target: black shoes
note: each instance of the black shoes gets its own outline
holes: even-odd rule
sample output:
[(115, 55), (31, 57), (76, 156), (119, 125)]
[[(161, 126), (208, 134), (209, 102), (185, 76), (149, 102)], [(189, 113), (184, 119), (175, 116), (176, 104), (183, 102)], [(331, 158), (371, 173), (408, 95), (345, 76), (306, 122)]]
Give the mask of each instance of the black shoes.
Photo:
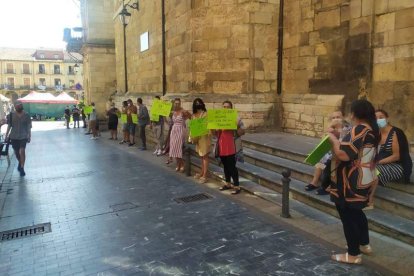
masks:
[(17, 170), (20, 172), (20, 176), (25, 176), (26, 175), (24, 170), (25, 169), (21, 167), (19, 163)]
[(325, 188), (320, 187), (319, 187), (316, 192), (317, 195), (326, 195), (331, 194), (324, 189)]
[(305, 190), (308, 191), (312, 191), (319, 188), (319, 187), (316, 186), (312, 184), (307, 184), (309, 185), (305, 186)]

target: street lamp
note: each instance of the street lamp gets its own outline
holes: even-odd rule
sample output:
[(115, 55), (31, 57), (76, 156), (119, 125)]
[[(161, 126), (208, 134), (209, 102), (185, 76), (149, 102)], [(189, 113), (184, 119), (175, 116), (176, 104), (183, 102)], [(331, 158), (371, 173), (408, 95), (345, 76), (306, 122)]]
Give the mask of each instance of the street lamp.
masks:
[(131, 4), (125, 4), (125, 2), (123, 2), (123, 7), (120, 13), (119, 14), (119, 18), (123, 27), (123, 37), (124, 59), (125, 89), (125, 93), (129, 92), (128, 91), (128, 87), (127, 68), (126, 45), (126, 27), (128, 24), (130, 20), (131, 14), (127, 9), (128, 7), (132, 9), (139, 10), (138, 0), (135, 3)]

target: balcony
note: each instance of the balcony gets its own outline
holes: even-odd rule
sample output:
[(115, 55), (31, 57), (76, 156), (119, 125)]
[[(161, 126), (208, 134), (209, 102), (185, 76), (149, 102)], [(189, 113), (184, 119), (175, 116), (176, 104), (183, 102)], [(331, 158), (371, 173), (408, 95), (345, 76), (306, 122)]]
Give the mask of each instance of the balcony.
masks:
[(0, 89), (5, 90), (13, 90), (17, 88), (14, 84), (0, 84)]
[(24, 70), (23, 69), (22, 74), (30, 74), (32, 73), (28, 70)]
[(14, 74), (17, 72), (13, 69), (6, 69), (5, 74)]
[(54, 70), (53, 74), (56, 75), (61, 75), (61, 71), (59, 70)]
[(22, 85), (21, 84), (20, 89), (25, 90), (30, 90), (32, 87), (29, 85)]
[(39, 74), (46, 74), (46, 72), (42, 70), (40, 70), (36, 73)]

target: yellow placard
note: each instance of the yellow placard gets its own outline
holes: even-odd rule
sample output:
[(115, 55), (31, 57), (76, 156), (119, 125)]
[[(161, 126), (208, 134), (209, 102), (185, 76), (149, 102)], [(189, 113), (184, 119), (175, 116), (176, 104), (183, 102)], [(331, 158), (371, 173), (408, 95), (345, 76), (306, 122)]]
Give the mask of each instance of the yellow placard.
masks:
[(211, 109), (207, 111), (207, 129), (221, 129), (236, 130), (237, 128), (237, 121), (238, 115), (237, 110), (233, 109)]
[(127, 114), (121, 114), (121, 122), (125, 124), (126, 122), (127, 124)]
[(316, 165), (321, 159), (321, 158), (331, 150), (331, 145), (329, 141), (329, 136), (325, 136), (315, 148), (308, 156), (305, 160), (305, 163), (312, 165)]
[(156, 99), (152, 102), (151, 113), (154, 114), (164, 116), (166, 117), (170, 115), (172, 107), (172, 103), (169, 101), (164, 101)]
[(189, 124), (190, 132), (190, 136), (194, 138), (195, 137), (197, 137), (205, 135), (209, 133), (209, 131), (207, 128), (207, 118), (198, 118), (196, 119), (190, 120)]
[(87, 115), (92, 113), (93, 111), (93, 106), (84, 106), (84, 113)]
[(159, 120), (160, 115), (156, 114), (150, 113), (150, 121), (156, 122), (160, 121)]
[(138, 115), (136, 114), (131, 114), (132, 122), (134, 124), (138, 124)]

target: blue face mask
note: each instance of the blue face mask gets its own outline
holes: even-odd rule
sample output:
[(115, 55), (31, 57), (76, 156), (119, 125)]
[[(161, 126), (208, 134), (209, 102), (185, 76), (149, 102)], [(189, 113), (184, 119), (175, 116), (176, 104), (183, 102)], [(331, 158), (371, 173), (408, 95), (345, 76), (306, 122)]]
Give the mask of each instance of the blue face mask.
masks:
[(384, 128), (387, 124), (387, 120), (385, 119), (377, 119), (377, 123), (379, 127), (380, 128)]

